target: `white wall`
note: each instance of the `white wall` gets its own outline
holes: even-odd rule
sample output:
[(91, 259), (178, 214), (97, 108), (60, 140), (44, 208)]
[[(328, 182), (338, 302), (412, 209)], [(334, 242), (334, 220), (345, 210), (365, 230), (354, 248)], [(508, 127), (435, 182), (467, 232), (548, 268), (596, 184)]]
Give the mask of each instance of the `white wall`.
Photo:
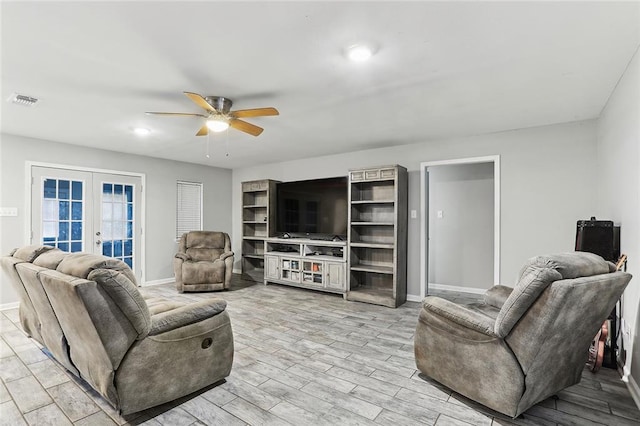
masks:
[[(428, 194), (429, 198), (429, 221), (428, 225), (429, 243), (429, 264), (428, 271), (430, 284), (465, 287), (485, 290), (494, 285), (494, 163), (475, 163), (471, 164), (432, 166), (428, 168), (429, 184)], [(438, 211), (442, 212), (442, 216), (438, 217)]]
[[(625, 374), (631, 374), (636, 385), (640, 383), (640, 313), (639, 309), (640, 293), (640, 104), (640, 55), (637, 51), (602, 113), (597, 125), (598, 167), (598, 189), (597, 210), (599, 218), (609, 219), (621, 225), (621, 252), (628, 255), (628, 272), (635, 275), (625, 292), (623, 298), (623, 317), (630, 327), (630, 335), (622, 335), (627, 355)], [(640, 398), (635, 401), (640, 404)], [(636, 386), (636, 392), (640, 391)]]
[[(519, 269), (527, 258), (540, 254), (574, 250), (576, 220), (590, 217), (595, 212), (596, 160), (596, 132), (594, 120), (574, 123), (518, 130), (451, 140), (442, 140), (291, 161), (233, 170), (233, 243), (236, 250), (236, 260), (240, 259), (241, 235), (241, 181), (268, 178), (287, 181), (347, 175), (348, 169), (397, 163), (409, 169), (409, 210), (420, 210), (420, 162), (493, 155), (501, 155), (501, 222), (501, 283), (513, 285)], [(408, 294), (416, 296), (420, 294), (420, 220), (408, 218)], [(341, 135), (336, 131), (335, 138)]]
[[(25, 184), (26, 162), (31, 161), (122, 171), (146, 174), (146, 228), (144, 238), (146, 250), (146, 260), (145, 281), (173, 278), (172, 260), (177, 246), (175, 240), (176, 212), (176, 180), (202, 182), (204, 193), (204, 229), (231, 232), (231, 202), (232, 174), (230, 170), (114, 152), (2, 134), (0, 141), (0, 207), (18, 207), (18, 217), (0, 217), (0, 253), (5, 254), (15, 247), (26, 244)], [(0, 283), (0, 305), (18, 301), (8, 282)]]

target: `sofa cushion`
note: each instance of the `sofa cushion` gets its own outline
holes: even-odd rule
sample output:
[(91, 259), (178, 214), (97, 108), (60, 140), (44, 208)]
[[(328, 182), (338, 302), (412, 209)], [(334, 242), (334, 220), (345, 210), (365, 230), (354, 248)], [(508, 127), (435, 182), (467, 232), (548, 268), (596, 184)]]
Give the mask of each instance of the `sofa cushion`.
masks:
[(586, 252), (571, 252), (551, 255), (537, 256), (529, 259), (521, 271), (520, 276), (522, 277), (529, 266), (534, 266), (550, 268), (559, 272), (563, 279), (570, 279), (597, 275), (612, 272), (611, 263), (606, 261), (601, 257), (595, 254)]
[(28, 246), (19, 248), (13, 252), (12, 256), (27, 262), (32, 262), (40, 255), (45, 252), (54, 249), (50, 246), (34, 245)]
[(538, 297), (552, 282), (562, 279), (562, 275), (556, 270), (548, 267), (544, 267), (529, 265), (523, 269), (520, 279), (509, 296), (504, 303), (496, 319), (494, 332), (501, 337), (505, 337)]
[(186, 248), (221, 248), (221, 249), (225, 247), (225, 233), (221, 232), (213, 231), (192, 231), (187, 234), (186, 239)]
[(194, 262), (188, 261), (183, 263), (182, 268), (182, 279), (185, 284), (195, 284), (220, 283), (224, 282), (225, 266), (223, 261), (218, 260), (214, 262), (207, 262), (203, 261), (199, 262)]
[(134, 286), (137, 284), (134, 274), (126, 263), (118, 259), (87, 253), (80, 252), (76, 253), (72, 253), (65, 257), (56, 268), (57, 271), (80, 278), (87, 278), (91, 272), (96, 269), (108, 269), (121, 272), (132, 282)]
[(110, 269), (106, 269), (99, 268), (91, 271), (86, 279), (96, 282), (111, 298), (122, 312), (128, 319), (138, 334), (138, 339), (144, 338), (148, 334), (151, 324), (151, 317), (147, 305), (142, 296), (133, 283), (121, 271)]
[(207, 248), (187, 248), (186, 253), (190, 258), (191, 260), (200, 261), (207, 261), (211, 262), (215, 260), (220, 258), (220, 257), (224, 251), (223, 249)]
[(34, 265), (49, 269), (56, 269), (60, 263), (69, 253), (56, 248), (57, 249), (50, 250), (43, 253), (34, 260), (33, 263)]

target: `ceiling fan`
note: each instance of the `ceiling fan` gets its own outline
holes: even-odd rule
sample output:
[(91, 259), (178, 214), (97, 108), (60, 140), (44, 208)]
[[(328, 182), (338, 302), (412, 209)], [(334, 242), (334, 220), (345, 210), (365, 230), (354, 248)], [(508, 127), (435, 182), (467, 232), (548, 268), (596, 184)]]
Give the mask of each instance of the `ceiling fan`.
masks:
[(232, 101), (227, 98), (219, 96), (208, 96), (204, 97), (198, 94), (184, 91), (183, 93), (195, 103), (206, 111), (206, 114), (186, 113), (160, 112), (146, 112), (146, 114), (155, 115), (190, 116), (202, 117), (206, 119), (205, 123), (196, 134), (196, 136), (206, 136), (210, 130), (214, 132), (221, 132), (231, 127), (249, 134), (256, 136), (260, 135), (264, 129), (240, 119), (241, 118), (279, 115), (278, 110), (272, 107), (231, 111)]

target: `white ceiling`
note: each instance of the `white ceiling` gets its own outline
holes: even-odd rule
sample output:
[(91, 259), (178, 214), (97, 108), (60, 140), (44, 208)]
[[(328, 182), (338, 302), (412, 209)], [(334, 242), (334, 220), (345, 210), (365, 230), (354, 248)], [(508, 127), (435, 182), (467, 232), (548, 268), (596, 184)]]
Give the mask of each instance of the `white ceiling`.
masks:
[[(1, 2), (2, 47), (2, 132), (61, 142), (229, 168), (343, 152), (594, 118), (600, 113), (640, 42), (640, 2), (553, 2), (201, 2)], [(266, 129), (258, 138), (233, 130), (210, 137), (211, 158), (205, 158), (207, 138), (194, 136), (201, 124), (196, 118), (148, 116), (145, 111), (202, 112), (181, 92), (186, 91), (232, 98), (235, 109), (275, 106), (282, 114), (277, 117), (263, 117), (247, 120)], [(349, 63), (344, 56), (344, 47), (362, 41), (375, 43), (378, 53), (366, 64)], [(30, 108), (4, 102), (13, 91), (42, 99), (40, 104)], [(145, 138), (135, 136), (130, 130), (140, 125), (153, 131)]]

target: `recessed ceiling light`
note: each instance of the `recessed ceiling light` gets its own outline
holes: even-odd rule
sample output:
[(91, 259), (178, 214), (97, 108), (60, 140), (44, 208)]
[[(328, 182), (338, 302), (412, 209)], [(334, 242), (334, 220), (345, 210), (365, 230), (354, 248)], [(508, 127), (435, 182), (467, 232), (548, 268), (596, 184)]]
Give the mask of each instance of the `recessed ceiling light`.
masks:
[(347, 56), (351, 61), (356, 62), (363, 62), (368, 60), (373, 54), (373, 48), (367, 45), (363, 44), (356, 44), (347, 48)]
[(134, 133), (139, 136), (145, 136), (149, 134), (150, 134), (150, 129), (138, 127), (133, 129)]

